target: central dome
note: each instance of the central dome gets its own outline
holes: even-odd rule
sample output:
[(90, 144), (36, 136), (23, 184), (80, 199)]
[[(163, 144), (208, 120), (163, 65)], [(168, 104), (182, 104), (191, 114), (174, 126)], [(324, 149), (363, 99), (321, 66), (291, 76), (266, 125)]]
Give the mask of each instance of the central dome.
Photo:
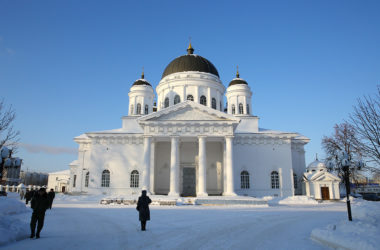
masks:
[(206, 59), (198, 55), (193, 54), (194, 50), (191, 45), (190, 43), (189, 46), (187, 50), (189, 54), (181, 56), (173, 60), (165, 69), (162, 75), (162, 79), (163, 78), (171, 74), (179, 72), (194, 71), (201, 72), (210, 73), (219, 77), (218, 71), (212, 63)]

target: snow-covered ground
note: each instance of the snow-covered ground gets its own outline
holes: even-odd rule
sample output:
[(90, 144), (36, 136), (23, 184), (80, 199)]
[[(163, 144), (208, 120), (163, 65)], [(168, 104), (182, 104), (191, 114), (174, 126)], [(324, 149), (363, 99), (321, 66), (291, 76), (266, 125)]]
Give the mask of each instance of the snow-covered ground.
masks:
[[(14, 195), (8, 198), (0, 198), (0, 210), (1, 214), (0, 223), (0, 241), (9, 243), (1, 246), (5, 249), (155, 249), (288, 249), (326, 249), (333, 239), (341, 240), (352, 236), (354, 230), (367, 245), (348, 245), (347, 249), (368, 249), (372, 246), (380, 246), (378, 237), (379, 223), (380, 203), (354, 200), (353, 205), (354, 222), (350, 224), (347, 220), (346, 206), (345, 202), (331, 202), (317, 203), (304, 197), (282, 199), (266, 197), (269, 207), (257, 206), (151, 206), (151, 216), (152, 220), (148, 222), (146, 232), (141, 231), (135, 206), (123, 205), (99, 205), (100, 197), (90, 196), (70, 196), (58, 195), (53, 205), (53, 209), (46, 212), (45, 225), (41, 233), (41, 239), (29, 239), (29, 221), (31, 214), (31, 210), (20, 203)], [(13, 228), (17, 229), (17, 236), (5, 239), (9, 235)], [(4, 216), (3, 211), (9, 211), (9, 206), (16, 207), (11, 211), (19, 211)], [(4, 217), (8, 217), (8, 223), (2, 223)], [(339, 238), (329, 231), (339, 232)], [(322, 237), (322, 241), (318, 240), (315, 235)], [(352, 229), (345, 230), (346, 226)]]

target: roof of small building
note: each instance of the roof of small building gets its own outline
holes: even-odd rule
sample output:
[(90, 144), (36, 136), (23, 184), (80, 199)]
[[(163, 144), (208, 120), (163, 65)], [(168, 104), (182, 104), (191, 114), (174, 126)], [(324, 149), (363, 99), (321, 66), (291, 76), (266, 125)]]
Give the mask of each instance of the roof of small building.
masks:
[(70, 170), (65, 170), (61, 171), (53, 172), (49, 173), (49, 175), (70, 175)]
[(151, 85), (148, 81), (144, 79), (144, 71), (143, 71), (140, 79), (138, 79), (134, 82), (132, 86), (146, 85), (151, 86)]

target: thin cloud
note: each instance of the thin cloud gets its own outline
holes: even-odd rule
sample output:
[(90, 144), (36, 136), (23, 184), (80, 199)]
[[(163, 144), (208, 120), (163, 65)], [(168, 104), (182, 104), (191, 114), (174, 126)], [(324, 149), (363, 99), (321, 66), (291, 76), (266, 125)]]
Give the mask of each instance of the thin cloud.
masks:
[(58, 147), (46, 145), (36, 145), (23, 143), (19, 143), (18, 146), (22, 148), (31, 153), (42, 153), (54, 155), (63, 154), (77, 154), (77, 149), (73, 148), (65, 147)]
[(5, 49), (8, 54), (12, 55), (16, 52), (14, 50), (10, 48), (7, 48)]

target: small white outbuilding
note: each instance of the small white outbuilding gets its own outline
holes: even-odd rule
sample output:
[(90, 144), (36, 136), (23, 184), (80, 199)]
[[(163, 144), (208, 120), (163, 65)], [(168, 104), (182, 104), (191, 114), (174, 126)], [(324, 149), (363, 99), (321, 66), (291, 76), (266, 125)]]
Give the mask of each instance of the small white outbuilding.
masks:
[(48, 189), (54, 189), (55, 192), (64, 192), (62, 193), (68, 192), (70, 174), (70, 170), (65, 170), (63, 171), (49, 173), (48, 182)]
[(308, 165), (307, 171), (303, 176), (303, 184), (304, 192), (306, 196), (311, 197), (317, 200), (331, 200), (340, 199), (339, 184), (341, 180), (340, 178), (333, 174), (328, 172), (325, 163), (319, 161), (317, 157), (316, 160)]

